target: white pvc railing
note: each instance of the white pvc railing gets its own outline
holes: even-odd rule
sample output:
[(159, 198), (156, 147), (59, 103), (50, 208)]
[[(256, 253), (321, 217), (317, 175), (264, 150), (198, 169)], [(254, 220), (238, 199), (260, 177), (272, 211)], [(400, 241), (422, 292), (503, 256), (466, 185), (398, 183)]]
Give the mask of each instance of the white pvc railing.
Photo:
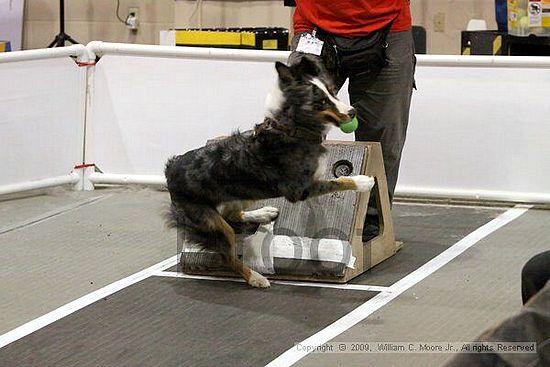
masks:
[(87, 48), (91, 54), (96, 56), (113, 55), (141, 56), (148, 57), (163, 57), (193, 59), (191, 58), (240, 61), (244, 60), (251, 61), (264, 61), (268, 62), (283, 61), (287, 59), (289, 52), (285, 51), (242, 50), (241, 49), (217, 48), (191, 47), (179, 47), (115, 43), (109, 43), (98, 41), (93, 41), (87, 44)]
[(43, 179), (32, 181), (23, 182), (0, 186), (0, 195), (4, 195), (9, 194), (20, 192), (46, 188), (71, 184), (77, 184), (80, 179), (78, 173), (72, 172), (67, 175)]
[(512, 67), (517, 68), (537, 68), (550, 69), (550, 57), (516, 56), (483, 56), (443, 55), (417, 55), (418, 66), (443, 67), (449, 67), (453, 66), (462, 67), (477, 67), (500, 68), (508, 68)]
[(65, 47), (19, 51), (3, 53), (0, 56), (0, 64), (5, 63), (24, 61), (39, 60), (60, 58), (69, 57), (77, 57), (81, 62), (89, 61), (91, 55), (85, 45), (78, 44)]
[[(91, 56), (118, 55), (153, 57), (194, 58), (241, 61), (245, 60), (249, 61), (253, 60), (271, 62), (287, 60), (290, 51), (272, 51), (193, 47), (179, 47), (115, 43), (110, 43), (99, 41), (91, 41), (86, 47)], [(451, 66), (472, 67), (492, 67), (545, 68), (550, 68), (550, 57), (514, 56), (478, 56), (448, 55), (417, 55), (417, 66), (436, 66), (447, 67)]]
[(89, 177), (89, 180), (94, 184), (117, 184), (121, 185), (136, 184), (158, 186), (162, 186), (166, 185), (166, 181), (164, 176), (156, 175), (135, 175), (113, 174), (93, 172)]
[[(166, 157), (202, 145), (208, 137), (225, 134), (237, 126), (236, 122), (257, 123), (263, 112), (263, 98), (273, 81), (273, 61), (286, 61), (289, 53), (284, 51), (270, 51), (157, 46), (109, 43), (94, 41), (85, 46), (77, 45), (61, 49), (28, 51), (0, 57), (0, 63), (32, 59), (75, 56), (84, 61), (106, 56), (106, 61), (89, 68), (86, 101), (86, 124), (85, 139), (86, 163), (96, 163), (103, 173), (95, 172), (93, 168), (87, 168), (78, 187), (91, 189), (94, 184), (132, 184), (165, 185), (162, 169)], [(420, 89), (414, 94), (409, 132), (398, 190), (401, 195), (537, 202), (550, 202), (550, 191), (539, 181), (550, 180), (550, 172), (544, 168), (536, 170), (537, 160), (523, 165), (525, 159), (550, 153), (536, 139), (537, 132), (543, 135), (549, 133), (540, 119), (550, 113), (538, 98), (527, 99), (526, 88), (534, 88), (537, 94), (550, 95), (545, 74), (550, 70), (550, 57), (514, 57), (417, 55), (417, 83)], [(519, 99), (533, 114), (522, 121), (513, 112)], [(507, 146), (519, 133), (522, 137), (517, 146)], [(239, 86), (230, 94), (224, 84)], [(250, 81), (244, 82), (239, 73), (250, 74)], [(218, 73), (218, 84), (213, 81), (212, 74)], [(537, 75), (526, 83), (527, 75)], [(9, 185), (1, 193), (14, 189)], [(511, 82), (503, 83), (499, 76)], [(337, 136), (348, 140), (352, 136)]]

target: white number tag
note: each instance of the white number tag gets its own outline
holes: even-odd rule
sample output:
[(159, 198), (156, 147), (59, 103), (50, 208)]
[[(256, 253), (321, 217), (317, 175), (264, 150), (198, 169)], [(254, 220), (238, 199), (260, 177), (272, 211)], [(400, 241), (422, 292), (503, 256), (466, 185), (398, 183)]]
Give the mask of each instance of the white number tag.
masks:
[(308, 33), (304, 33), (300, 38), (296, 51), (305, 53), (312, 54), (319, 56), (321, 55), (322, 49), (324, 43), (323, 41)]

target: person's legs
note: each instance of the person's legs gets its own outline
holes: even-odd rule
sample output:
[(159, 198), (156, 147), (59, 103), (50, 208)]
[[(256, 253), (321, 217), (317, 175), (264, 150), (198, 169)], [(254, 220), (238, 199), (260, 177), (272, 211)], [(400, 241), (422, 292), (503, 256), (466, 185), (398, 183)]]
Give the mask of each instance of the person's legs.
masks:
[[(413, 40), (411, 31), (390, 33), (387, 38), (388, 47), (387, 52), (388, 65), (383, 68), (378, 75), (370, 75), (366, 73), (358, 73), (349, 76), (349, 92), (351, 104), (358, 110), (359, 127), (355, 134), (356, 141), (377, 141), (381, 143), (388, 186), (390, 201), (392, 201), (395, 188), (397, 181), (402, 149), (404, 145), (408, 123), (412, 92), (414, 85), (414, 77), (415, 61)], [(365, 222), (364, 241), (378, 235), (378, 212), (376, 208), (376, 201), (371, 196), (367, 217)]]
[[(349, 88), (350, 102), (358, 111), (359, 127), (355, 134), (356, 141), (379, 141), (382, 146), (390, 200), (392, 202), (397, 179), (402, 150), (406, 135), (414, 78), (415, 61), (412, 31), (389, 33), (387, 40), (388, 46), (386, 54), (388, 63), (379, 74), (357, 73), (349, 76)], [(338, 62), (335, 54), (330, 47), (323, 47), (323, 52), (321, 56), (328, 71), (332, 76), (338, 89), (342, 86), (348, 76), (343, 70), (346, 65), (339, 65), (342, 69), (337, 69)], [(368, 240), (377, 235), (379, 222), (375, 199), (371, 197), (364, 228), (364, 241)], [(291, 46), (292, 52), (288, 60), (289, 64), (298, 62), (302, 54), (295, 51), (300, 35), (294, 35)]]
[(521, 277), (522, 297), (523, 305), (533, 296), (542, 289), (550, 278), (550, 251), (546, 251), (531, 258), (523, 267)]

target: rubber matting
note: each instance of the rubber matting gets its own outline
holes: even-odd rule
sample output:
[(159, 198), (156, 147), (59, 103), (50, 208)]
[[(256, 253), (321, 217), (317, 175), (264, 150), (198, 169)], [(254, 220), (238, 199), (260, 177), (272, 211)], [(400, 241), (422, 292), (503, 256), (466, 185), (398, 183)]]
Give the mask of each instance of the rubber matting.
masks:
[(460, 240), (473, 231), (495, 218), (506, 210), (506, 207), (501, 209), (477, 207), (463, 207), (399, 204), (393, 204), (392, 214), (396, 239), (403, 242), (403, 247), (393, 256), (349, 282), (351, 283), (389, 286), (418, 268)]
[(186, 280), (177, 278), (152, 277), (93, 304), (1, 349), (0, 354), (0, 367), (91, 366), (179, 366), (259, 366), (264, 365), (298, 342), (320, 330), (374, 296), (372, 292), (273, 285), (269, 290), (254, 289), (243, 283)]

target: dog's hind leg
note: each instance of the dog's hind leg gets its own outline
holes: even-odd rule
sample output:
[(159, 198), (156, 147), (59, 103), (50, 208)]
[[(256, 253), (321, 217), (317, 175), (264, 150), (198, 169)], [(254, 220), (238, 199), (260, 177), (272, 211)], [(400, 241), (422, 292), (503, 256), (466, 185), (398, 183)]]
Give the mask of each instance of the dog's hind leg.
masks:
[(217, 208), (222, 217), (232, 222), (244, 222), (264, 224), (269, 223), (278, 217), (279, 211), (276, 207), (266, 206), (259, 209), (249, 211), (245, 211), (246, 207), (250, 206), (254, 203), (251, 201), (244, 201), (242, 202), (231, 202), (222, 204)]
[(242, 212), (242, 217), (244, 222), (258, 223), (263, 224), (269, 223), (278, 217), (279, 212), (278, 208), (273, 207), (269, 206), (266, 206), (259, 209), (254, 210), (250, 211), (246, 211)]
[(266, 288), (270, 286), (270, 284), (267, 278), (255, 271), (251, 269), (236, 257), (236, 239), (234, 230), (219, 213), (214, 219), (216, 229), (224, 235), (227, 241), (229, 247), (228, 252), (229, 262), (236, 272), (240, 274), (247, 282), (249, 284), (255, 287), (262, 288)]
[[(230, 266), (248, 282), (252, 286), (263, 288), (271, 286), (269, 281), (260, 274), (254, 271), (242, 263), (236, 256), (236, 237), (233, 229), (225, 220), (215, 208), (205, 204), (199, 204), (186, 200), (180, 196), (172, 199), (171, 209), (168, 217), (170, 226), (181, 228), (190, 233), (191, 236), (200, 238), (206, 240), (206, 242), (201, 242), (200, 245), (206, 248), (210, 247), (226, 256)], [(210, 234), (222, 234), (224, 239), (220, 241), (208, 241)]]

